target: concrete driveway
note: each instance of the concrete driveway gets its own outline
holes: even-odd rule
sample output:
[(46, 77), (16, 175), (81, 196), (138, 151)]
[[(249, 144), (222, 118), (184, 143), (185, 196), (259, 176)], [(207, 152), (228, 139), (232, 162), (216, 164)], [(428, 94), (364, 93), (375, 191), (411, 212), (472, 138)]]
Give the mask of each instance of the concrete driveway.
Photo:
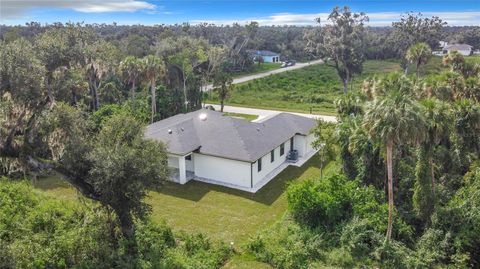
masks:
[[(276, 114), (285, 112), (287, 111), (282, 111), (262, 109), (251, 108), (243, 107), (230, 106), (224, 105), (224, 112), (238, 113), (245, 114), (256, 115), (260, 116), (254, 121), (260, 121), (265, 118)], [(311, 114), (292, 112), (286, 112), (293, 114), (310, 118), (319, 119), (329, 122), (337, 122), (336, 117), (334, 116), (323, 115)], [(220, 111), (220, 105), (210, 104), (205, 105), (212, 105), (216, 111)]]
[[(314, 61), (303, 63), (297, 63), (296, 65), (288, 67), (282, 68), (277, 69), (261, 73), (246, 76), (233, 79), (232, 85), (233, 84), (237, 84), (264, 77), (270, 76), (271, 75), (280, 73), (297, 69), (312, 65), (324, 63), (323, 62), (322, 60), (314, 60)], [(202, 91), (208, 91), (212, 89), (214, 85), (210, 84), (203, 87), (202, 86)]]

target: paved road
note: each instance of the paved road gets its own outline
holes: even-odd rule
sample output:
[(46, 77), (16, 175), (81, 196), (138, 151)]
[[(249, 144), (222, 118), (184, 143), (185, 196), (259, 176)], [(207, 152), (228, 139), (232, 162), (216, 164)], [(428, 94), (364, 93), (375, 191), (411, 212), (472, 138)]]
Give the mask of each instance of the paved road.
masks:
[[(269, 110), (265, 109), (260, 109), (243, 107), (227, 106), (228, 105), (224, 106), (224, 112), (240, 113), (245, 114), (258, 115), (259, 117), (254, 121), (258, 121), (275, 114), (281, 113), (286, 111)], [(312, 114), (300, 113), (292, 112), (288, 112), (296, 115), (317, 119), (321, 119), (325, 121), (331, 122), (335, 122), (337, 121), (335, 116), (322, 115)], [(212, 105), (215, 109), (216, 111), (220, 111), (220, 105), (208, 104), (205, 105)]]
[[(233, 80), (232, 84), (237, 84), (256, 79), (272, 75), (301, 68), (311, 65), (320, 64), (324, 62), (321, 60), (316, 60), (311, 62), (303, 63), (297, 63), (296, 65), (288, 67), (282, 68), (277, 69), (261, 73), (251, 75), (237, 78), (233, 79)], [(208, 91), (212, 89), (214, 85), (210, 84), (202, 88), (203, 91)]]

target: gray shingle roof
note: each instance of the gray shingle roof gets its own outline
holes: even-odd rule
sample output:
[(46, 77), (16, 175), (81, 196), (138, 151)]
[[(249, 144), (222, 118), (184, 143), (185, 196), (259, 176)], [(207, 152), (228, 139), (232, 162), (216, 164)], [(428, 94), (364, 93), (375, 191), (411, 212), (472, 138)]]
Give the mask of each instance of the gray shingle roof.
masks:
[[(210, 155), (250, 162), (254, 162), (296, 134), (308, 135), (311, 129), (316, 126), (315, 120), (308, 118), (287, 113), (279, 113), (260, 122), (250, 122), (242, 119), (225, 116), (219, 112), (202, 109), (197, 111), (178, 115), (159, 121), (148, 126), (145, 135), (147, 139), (155, 139), (166, 143), (168, 152), (175, 154), (184, 155), (196, 150), (200, 153)], [(206, 114), (206, 120), (199, 119), (201, 114)]]

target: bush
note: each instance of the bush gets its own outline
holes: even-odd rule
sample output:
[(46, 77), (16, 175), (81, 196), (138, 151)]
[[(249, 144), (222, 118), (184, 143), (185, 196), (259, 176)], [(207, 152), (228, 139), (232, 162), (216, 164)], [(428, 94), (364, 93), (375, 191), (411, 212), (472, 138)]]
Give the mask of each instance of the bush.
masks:
[(294, 269), (295, 268), (307, 268), (310, 263), (317, 261), (323, 258), (322, 249), (324, 249), (324, 243), (322, 238), (317, 232), (307, 229), (305, 229), (290, 221), (281, 221), (273, 229), (269, 229), (266, 237), (260, 235), (251, 239), (246, 248), (254, 255), (257, 260), (267, 263), (276, 268)]
[(338, 175), (334, 175), (326, 179), (316, 182), (309, 180), (292, 185), (288, 188), (287, 193), (288, 206), (292, 214), (296, 220), (311, 227), (322, 227), (328, 229), (334, 228), (336, 224), (350, 217), (352, 211), (351, 204), (351, 198), (356, 186), (355, 182), (349, 181), (343, 176)]
[(374, 225), (371, 220), (367, 219), (361, 219), (355, 216), (348, 224), (344, 226), (341, 234), (340, 241), (342, 247), (349, 251), (349, 253), (357, 258), (359, 258), (370, 255), (373, 249), (374, 249), (381, 245), (385, 238), (385, 236), (379, 233)]
[(392, 240), (386, 241), (381, 245), (375, 249), (375, 253), (374, 257), (380, 264), (382, 268), (402, 269), (403, 268), (413, 268), (411, 261), (412, 251), (399, 242)]

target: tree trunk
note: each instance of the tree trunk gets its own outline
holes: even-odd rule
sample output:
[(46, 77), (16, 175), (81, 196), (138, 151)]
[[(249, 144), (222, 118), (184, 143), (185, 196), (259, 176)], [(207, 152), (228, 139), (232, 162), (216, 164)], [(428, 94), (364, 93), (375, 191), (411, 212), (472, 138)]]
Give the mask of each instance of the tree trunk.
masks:
[(132, 100), (132, 102), (135, 98), (135, 85), (136, 87), (135, 82), (135, 80), (133, 80), (132, 83), (131, 92), (131, 96), (130, 96)]
[(135, 228), (132, 216), (128, 212), (124, 212), (124, 210), (120, 210), (114, 209), (115, 212), (118, 218), (120, 224), (120, 228), (123, 236), (128, 242), (126, 252), (134, 257), (136, 254), (135, 230)]
[(345, 95), (347, 92), (348, 94), (348, 78), (343, 78), (345, 79), (342, 79), (344, 90)]
[(387, 152), (387, 157), (388, 189), (388, 221), (387, 232), (386, 236), (387, 240), (390, 240), (392, 235), (393, 225), (393, 211), (394, 207), (393, 194), (393, 148), (394, 144), (393, 141), (388, 141), (386, 150)]
[(417, 80), (418, 80), (420, 72), (419, 67), (420, 69), (420, 63), (417, 63), (416, 66), (416, 76)]
[(52, 80), (52, 74), (50, 73), (46, 75), (45, 81), (47, 92), (47, 96), (51, 104), (52, 102), (52, 105), (55, 101), (52, 89), (52, 84), (51, 86)]
[(435, 199), (436, 201), (435, 192), (435, 182), (434, 169), (434, 165), (432, 156), (429, 156), (429, 163), (431, 171), (431, 177), (432, 191), (434, 204), (435, 206)]
[(98, 91), (98, 90), (100, 87), (100, 83), (97, 85), (95, 82), (93, 94), (94, 94), (94, 110), (98, 110), (100, 106)]
[(154, 117), (157, 111), (156, 106), (156, 93), (155, 80), (152, 80), (151, 83), (151, 123), (155, 122), (154, 121)]
[(323, 157), (321, 157), (320, 166), (320, 179), (323, 179)]
[(184, 100), (185, 112), (189, 111), (188, 110), (187, 95), (187, 90), (186, 86), (187, 78), (185, 73), (183, 71), (183, 86)]

